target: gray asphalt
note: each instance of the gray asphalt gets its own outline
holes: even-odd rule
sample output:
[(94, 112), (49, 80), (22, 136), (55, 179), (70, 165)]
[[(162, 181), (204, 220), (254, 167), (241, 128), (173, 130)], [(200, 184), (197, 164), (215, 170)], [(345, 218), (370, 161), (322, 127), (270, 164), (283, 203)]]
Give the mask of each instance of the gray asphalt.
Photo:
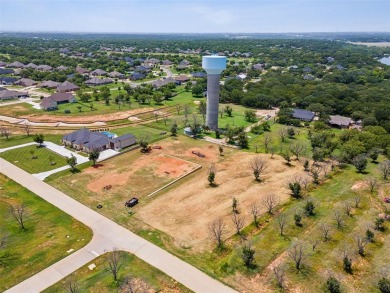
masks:
[(90, 262), (98, 256), (115, 248), (132, 253), (149, 264), (159, 269), (174, 279), (195, 292), (209, 293), (228, 292), (237, 292), (230, 288), (164, 250), (140, 237), (107, 218), (96, 212), (51, 186), (8, 162), (0, 158), (0, 172), (17, 182), (45, 200), (65, 212), (92, 229), (94, 234), (91, 242), (81, 249), (17, 285), (5, 292), (12, 293), (39, 292), (52, 285), (79, 268)]

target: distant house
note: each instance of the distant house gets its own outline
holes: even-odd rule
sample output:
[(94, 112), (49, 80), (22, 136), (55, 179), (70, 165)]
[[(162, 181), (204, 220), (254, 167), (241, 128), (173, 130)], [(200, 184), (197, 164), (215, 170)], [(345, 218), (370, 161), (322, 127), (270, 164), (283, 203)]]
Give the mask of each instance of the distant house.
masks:
[(19, 98), (23, 97), (27, 97), (30, 95), (26, 92), (22, 92), (11, 90), (4, 89), (0, 91), (0, 100), (6, 100)]
[(334, 61), (335, 59), (332, 57), (326, 57), (326, 60), (330, 63)]
[(43, 71), (47, 72), (52, 71), (53, 68), (51, 66), (47, 65), (39, 65), (37, 68), (37, 70)]
[(303, 67), (303, 72), (307, 73), (311, 73), (313, 70), (309, 67), (305, 67), (304, 69)]
[(111, 71), (108, 75), (113, 78), (125, 79), (124, 78), (126, 77), (125, 74), (119, 73), (121, 72), (114, 71), (112, 73)]
[(8, 69), (0, 68), (0, 75), (7, 74), (13, 74), (15, 73), (14, 69)]
[(170, 77), (170, 78), (163, 79), (157, 80), (152, 82), (152, 86), (155, 88), (159, 88), (168, 84), (172, 83), (176, 83), (176, 80)]
[(46, 97), (41, 100), (40, 107), (43, 110), (48, 111), (52, 111), (58, 109), (57, 102), (52, 100), (48, 97)]
[(71, 51), (67, 48), (62, 48), (58, 51), (62, 54), (69, 54), (70, 52)]
[(180, 75), (174, 78), (174, 79), (179, 82), (181, 83), (186, 82), (188, 82), (190, 79), (191, 78), (185, 75)]
[(0, 77), (0, 84), (5, 85), (11, 85), (15, 83), (18, 79), (17, 78), (4, 76), (5, 77)]
[(64, 145), (71, 147), (77, 150), (84, 151), (88, 153), (94, 150), (98, 150), (101, 151), (107, 149), (112, 149), (119, 150), (124, 148), (135, 144), (136, 140), (134, 136), (130, 134), (126, 134), (118, 137), (112, 138), (103, 133), (97, 132), (93, 132), (85, 128), (81, 129), (73, 132), (62, 137), (62, 141)]
[(352, 121), (352, 119), (351, 118), (337, 115), (330, 115), (330, 117), (329, 124), (334, 127), (343, 128), (347, 128), (351, 125)]
[(41, 109), (46, 110), (48, 111), (57, 109), (57, 105), (59, 104), (68, 103), (73, 103), (77, 102), (77, 101), (73, 95), (69, 93), (56, 93), (52, 95), (43, 99), (42, 100), (40, 104), (41, 108)]
[(75, 70), (76, 70), (76, 72), (82, 75), (84, 74), (88, 74), (90, 71), (84, 68), (77, 66)]
[(69, 68), (67, 66), (61, 65), (62, 66), (58, 66), (56, 69), (59, 71), (67, 70)]
[(27, 64), (24, 68), (38, 69), (36, 68), (39, 66), (33, 63), (31, 63)]
[(252, 69), (256, 70), (261, 71), (264, 69), (264, 64), (256, 63), (258, 64), (254, 64), (252, 67)]
[(68, 81), (66, 81), (64, 82), (58, 86), (57, 87), (57, 91), (61, 93), (69, 92), (73, 91), (77, 91), (80, 90), (80, 87)]
[(16, 61), (14, 62), (13, 62), (7, 65), (6, 67), (11, 68), (24, 68), (25, 66), (23, 63)]
[(103, 76), (107, 75), (107, 72), (101, 69), (96, 69), (91, 72), (90, 73), (91, 75), (96, 76)]
[(300, 120), (309, 122), (313, 120), (315, 115), (313, 112), (307, 110), (299, 109), (294, 109), (292, 115), (292, 117)]
[(136, 72), (143, 73), (149, 72), (151, 69), (151, 67), (147, 66), (137, 66), (135, 69)]
[(170, 66), (174, 63), (169, 60), (165, 60), (161, 62), (163, 63), (162, 64), (166, 66)]
[(146, 59), (144, 62), (145, 65), (154, 66), (160, 63), (160, 60), (155, 58), (148, 58), (150, 59)]
[(314, 80), (315, 78), (315, 77), (309, 74), (307, 74), (303, 76), (303, 79), (306, 80)]
[(141, 80), (145, 78), (146, 76), (143, 74), (138, 72), (134, 72), (134, 73), (130, 75), (130, 79), (134, 81), (137, 80)]
[(241, 80), (245, 80), (247, 77), (247, 75), (243, 73), (241, 73), (236, 76), (236, 77)]
[(43, 81), (42, 83), (38, 84), (38, 87), (52, 89), (57, 88), (60, 84), (61, 83), (57, 82), (49, 80), (50, 81)]
[(113, 80), (108, 78), (102, 78), (94, 77), (90, 79), (83, 83), (89, 86), (98, 86), (113, 83)]
[(185, 59), (183, 60), (178, 64), (177, 69), (181, 70), (182, 69), (186, 69), (191, 63), (187, 60)]
[(25, 78), (23, 78), (21, 79), (16, 82), (14, 82), (15, 85), (19, 85), (21, 86), (28, 87), (32, 86), (37, 85), (37, 82), (31, 79)]
[(193, 72), (191, 73), (192, 77), (197, 78), (203, 78), (207, 76), (207, 74), (203, 72)]
[(4, 67), (8, 64), (6, 62), (2, 61), (0, 61), (0, 67)]

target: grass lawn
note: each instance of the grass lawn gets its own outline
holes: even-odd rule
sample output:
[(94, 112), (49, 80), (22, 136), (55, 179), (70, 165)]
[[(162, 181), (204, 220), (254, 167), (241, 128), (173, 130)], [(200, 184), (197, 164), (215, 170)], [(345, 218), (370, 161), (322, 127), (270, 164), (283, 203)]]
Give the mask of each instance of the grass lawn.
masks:
[(160, 133), (164, 132), (164, 130), (162, 129), (155, 128), (147, 126), (150, 124), (144, 124), (146, 125), (139, 124), (141, 125), (136, 125), (122, 128), (114, 129), (111, 131), (119, 136), (128, 133), (132, 134), (138, 138), (141, 136), (146, 135), (150, 136), (150, 141), (156, 141), (160, 139), (162, 139), (171, 134), (168, 133), (164, 135)]
[[(63, 166), (67, 165), (65, 158), (50, 150), (44, 147), (39, 148), (34, 145), (24, 147), (15, 149), (0, 153), (0, 157), (1, 157), (20, 168), (32, 174), (34, 174), (52, 170)], [(48, 159), (52, 156), (52, 160)], [(33, 160), (32, 156), (36, 157)], [(53, 165), (50, 163), (55, 163)]]
[[(8, 140), (4, 137), (0, 137), (0, 148), (6, 148), (10, 147), (27, 143), (33, 142), (33, 135), (40, 132), (38, 130), (33, 132), (33, 134), (28, 137), (25, 135), (11, 135)], [(63, 135), (55, 134), (44, 134), (44, 137), (45, 141), (49, 141), (57, 144), (61, 144), (61, 139)]]
[[(63, 258), (67, 256), (70, 249), (76, 250), (82, 247), (88, 243), (92, 236), (92, 231), (82, 224), (13, 181), (0, 174), (0, 212), (1, 216), (0, 227), (0, 234), (6, 236), (6, 242), (5, 247), (0, 250), (0, 291), (6, 290)], [(9, 205), (19, 205), (23, 203), (27, 211), (26, 230), (20, 229), (16, 221), (9, 212)]]
[[(114, 282), (112, 275), (106, 268), (106, 262), (107, 254), (103, 255), (91, 262), (97, 266), (92, 272), (88, 267), (89, 264), (81, 268), (74, 273), (73, 276), (67, 277), (42, 292), (49, 293), (64, 292), (64, 284), (74, 276), (81, 292), (120, 292), (120, 287), (127, 276), (137, 279), (138, 284), (139, 283), (147, 284), (148, 288), (152, 289), (152, 292), (191, 292), (191, 291), (162, 272), (133, 255), (126, 252), (122, 252), (123, 259), (122, 266), (119, 272), (119, 282)], [(138, 292), (146, 292), (144, 291), (135, 291)]]

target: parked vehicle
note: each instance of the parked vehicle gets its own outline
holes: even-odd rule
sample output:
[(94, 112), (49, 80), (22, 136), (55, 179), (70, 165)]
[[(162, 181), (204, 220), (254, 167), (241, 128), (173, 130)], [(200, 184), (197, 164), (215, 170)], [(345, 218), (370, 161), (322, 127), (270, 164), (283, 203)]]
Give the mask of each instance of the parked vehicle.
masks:
[(132, 207), (136, 205), (136, 203), (137, 205), (139, 201), (138, 198), (133, 197), (133, 198), (127, 201), (126, 200), (125, 206), (128, 207)]

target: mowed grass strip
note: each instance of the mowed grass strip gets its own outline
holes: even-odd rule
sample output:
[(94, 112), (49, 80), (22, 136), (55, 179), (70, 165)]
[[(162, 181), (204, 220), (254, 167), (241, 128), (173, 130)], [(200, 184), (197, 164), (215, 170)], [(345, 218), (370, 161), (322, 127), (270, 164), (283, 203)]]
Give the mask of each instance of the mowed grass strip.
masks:
[[(1, 217), (0, 226), (0, 237), (5, 236), (5, 246), (0, 249), (0, 292), (17, 284), (63, 258), (87, 244), (92, 237), (92, 231), (81, 223), (45, 201), (15, 182), (0, 174), (0, 213)], [(25, 225), (26, 229), (21, 229), (9, 211), (11, 204), (16, 206), (24, 204), (27, 214)]]
[[(70, 275), (42, 292), (48, 293), (65, 292), (64, 287), (71, 278), (74, 278), (81, 292), (122, 292), (120, 289), (126, 277), (131, 277), (135, 279), (135, 283), (145, 285), (152, 291), (133, 291), (137, 292), (192, 292), (181, 284), (177, 282), (162, 272), (143, 261), (132, 254), (125, 252), (121, 252), (122, 256), (121, 267), (119, 271), (119, 280), (115, 282), (110, 271), (106, 269), (107, 265), (106, 259), (109, 253), (101, 256), (78, 270), (71, 276)], [(95, 264), (97, 267), (91, 270), (87, 267), (91, 264)]]
[(32, 174), (34, 174), (52, 170), (66, 165), (66, 158), (59, 155), (44, 147), (39, 147), (32, 145), (7, 151), (0, 154), (0, 158), (1, 157), (20, 168)]

